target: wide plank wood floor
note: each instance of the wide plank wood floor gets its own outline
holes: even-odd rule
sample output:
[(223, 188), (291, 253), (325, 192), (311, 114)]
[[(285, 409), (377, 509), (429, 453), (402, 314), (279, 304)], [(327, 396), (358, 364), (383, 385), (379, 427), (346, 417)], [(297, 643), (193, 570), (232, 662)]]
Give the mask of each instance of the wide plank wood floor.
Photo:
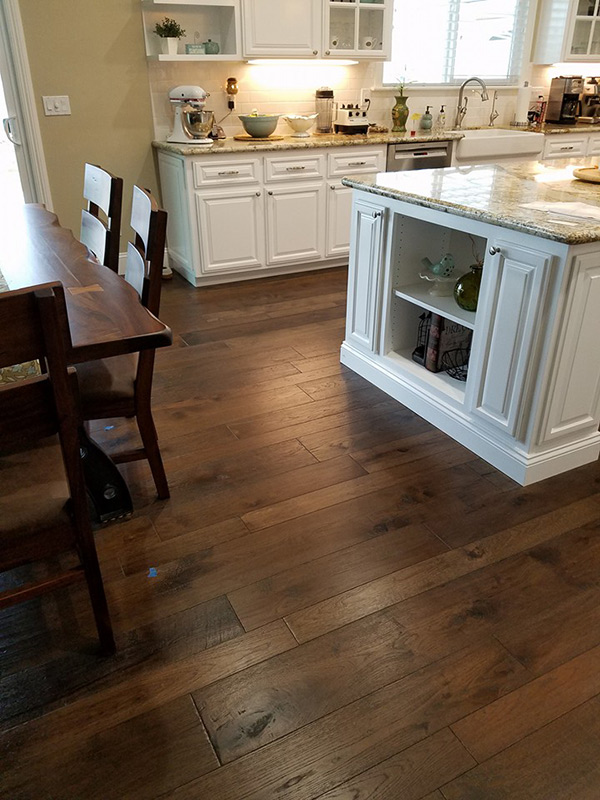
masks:
[[(0, 613), (0, 798), (8, 800), (92, 800), (173, 798), (183, 800), (598, 800), (600, 795), (600, 471), (597, 463), (524, 489), (339, 364), (345, 309), (345, 270), (333, 270), (195, 290), (177, 277), (163, 287), (162, 318), (174, 328), (175, 347), (157, 353), (154, 398), (155, 417), (173, 496), (157, 502), (147, 466), (141, 462), (123, 467), (134, 497), (135, 516), (97, 531), (97, 542), (118, 644), (116, 657), (99, 658), (87, 594), (78, 586)], [(131, 425), (116, 419), (96, 425), (93, 434), (110, 449), (136, 438)]]

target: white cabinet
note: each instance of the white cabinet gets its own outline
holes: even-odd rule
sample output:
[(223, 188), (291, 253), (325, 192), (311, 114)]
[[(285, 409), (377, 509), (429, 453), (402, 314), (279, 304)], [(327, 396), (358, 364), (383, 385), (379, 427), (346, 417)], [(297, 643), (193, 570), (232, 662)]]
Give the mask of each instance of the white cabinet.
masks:
[(528, 379), (528, 369), (535, 355), (536, 340), (540, 330), (540, 316), (544, 307), (552, 259), (551, 255), (524, 247), (510, 240), (492, 238), (484, 267), (488, 279), (484, 282), (478, 304), (477, 314), (481, 321), (471, 356), (470, 380), (471, 394), (468, 404), (472, 413), (487, 424), (499, 429), (516, 438), (522, 438), (525, 413), (528, 408), (531, 383)]
[(167, 244), (171, 265), (195, 286), (344, 264), (349, 250), (351, 190), (340, 184), (343, 174), (378, 172), (384, 168), (386, 145), (366, 145), (362, 141), (360, 145), (329, 148), (285, 149), (265, 153), (249, 152), (223, 153), (216, 150), (206, 155), (185, 155), (159, 149), (158, 157), (163, 203), (169, 214)]
[(319, 54), (321, 46), (322, 0), (245, 0), (243, 7), (243, 50), (246, 57), (272, 56), (289, 57), (314, 57)]
[[(143, 0), (141, 7), (147, 58), (162, 61), (229, 61), (241, 59), (241, 29), (240, 0)], [(176, 20), (186, 32), (179, 41), (177, 55), (162, 54), (162, 41), (154, 32), (155, 24), (161, 21), (165, 16)], [(186, 45), (196, 46), (204, 43), (209, 39), (219, 46), (219, 54), (198, 54), (186, 52)]]
[(600, 155), (600, 134), (590, 134), (589, 137), (587, 152), (587, 155), (592, 156), (596, 156)]
[(548, 64), (562, 62), (600, 61), (600, 0), (545, 0), (540, 6), (533, 53), (533, 62), (539, 64)]
[(226, 188), (221, 191), (213, 190), (195, 194), (198, 228), (202, 233), (199, 239), (203, 275), (236, 273), (262, 267), (264, 263), (264, 216), (262, 191), (258, 188)]
[(391, 24), (392, 0), (243, 0), (243, 49), (244, 57), (317, 58), (346, 58), (383, 60), (389, 56), (391, 45)]
[(325, 222), (324, 205), (324, 186), (321, 180), (317, 183), (301, 183), (283, 186), (276, 186), (267, 190), (267, 264), (272, 265), (294, 263), (324, 259)]
[(382, 230), (385, 211), (379, 204), (360, 197), (352, 206), (352, 238), (355, 243), (349, 267), (349, 276), (346, 325), (346, 340), (364, 351), (375, 352), (377, 348), (381, 307), (379, 300), (381, 290), (382, 252)]
[(547, 134), (545, 138), (544, 147), (542, 158), (545, 160), (564, 158), (572, 158), (586, 156), (600, 155), (600, 135), (591, 133), (581, 132), (576, 133), (560, 134)]

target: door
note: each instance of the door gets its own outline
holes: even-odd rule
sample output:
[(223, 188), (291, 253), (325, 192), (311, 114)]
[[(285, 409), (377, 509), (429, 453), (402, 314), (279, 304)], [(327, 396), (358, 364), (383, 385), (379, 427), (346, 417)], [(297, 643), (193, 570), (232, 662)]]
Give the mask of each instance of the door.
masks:
[(352, 196), (352, 189), (343, 185), (339, 182), (329, 182), (327, 196), (327, 228), (326, 257), (339, 257), (347, 255), (349, 250)]
[(322, 0), (246, 0), (243, 4), (243, 43), (244, 56), (314, 57), (319, 55), (320, 39), (322, 20)]
[(17, 0), (0, 0), (0, 111), (3, 127), (0, 137), (1, 185), (0, 199), (3, 211), (10, 212), (23, 202), (41, 202), (51, 209), (51, 202), (31, 81)]
[(291, 184), (283, 187), (275, 187), (267, 191), (267, 263), (271, 265), (319, 260), (323, 258), (325, 233), (324, 226), (324, 185), (322, 181), (316, 183)]
[(264, 267), (264, 216), (262, 191), (258, 189), (233, 189), (229, 188), (221, 192), (215, 191), (196, 194), (196, 204), (201, 258), (200, 275), (221, 274)]
[(477, 316), (483, 324), (481, 329), (476, 328), (469, 368), (469, 405), (475, 417), (519, 440), (524, 433), (522, 424), (537, 375), (538, 359), (536, 355), (536, 343), (543, 338), (543, 311), (551, 279), (552, 256), (539, 250), (532, 250), (507, 240), (490, 240), (490, 257), (486, 257), (483, 272), (482, 288), (479, 298)]

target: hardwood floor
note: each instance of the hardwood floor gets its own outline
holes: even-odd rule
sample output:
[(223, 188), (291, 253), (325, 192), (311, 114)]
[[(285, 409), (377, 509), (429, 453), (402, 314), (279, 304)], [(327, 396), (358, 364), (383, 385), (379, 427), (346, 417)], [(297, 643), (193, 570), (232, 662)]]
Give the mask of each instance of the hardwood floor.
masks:
[[(169, 501), (156, 501), (150, 471), (143, 461), (123, 466), (137, 508), (133, 518), (97, 531), (97, 542), (119, 650), (113, 658), (98, 657), (90, 608), (83, 587), (71, 588), (0, 613), (0, 797), (7, 800), (173, 799), (182, 800), (596, 800), (600, 797), (600, 474), (597, 463), (523, 489), (338, 363), (345, 308), (345, 271), (335, 270), (195, 290), (177, 277), (163, 287), (162, 317), (175, 331), (175, 347), (157, 353), (154, 398), (155, 418), (172, 495)], [(134, 427), (117, 419), (97, 425), (93, 434), (110, 448), (133, 441)]]

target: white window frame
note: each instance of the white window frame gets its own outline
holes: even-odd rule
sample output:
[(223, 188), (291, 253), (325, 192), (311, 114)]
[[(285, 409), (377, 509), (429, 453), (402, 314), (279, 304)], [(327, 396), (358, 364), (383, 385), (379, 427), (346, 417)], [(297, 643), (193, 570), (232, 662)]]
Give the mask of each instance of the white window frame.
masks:
[[(520, 14), (517, 18), (522, 24), (515, 25), (520, 34), (511, 41), (510, 74), (506, 79), (497, 79), (486, 76), (484, 72), (476, 75), (482, 78), (488, 86), (496, 86), (506, 88), (515, 88), (521, 85), (524, 76), (528, 76), (531, 70), (531, 62), (530, 62), (538, 3), (544, 0), (526, 0), (521, 3)], [(450, 87), (459, 87), (465, 78), (451, 78), (445, 81), (433, 83), (410, 82), (410, 88), (414, 90), (439, 89)], [(384, 83), (384, 66), (381, 62), (378, 73), (378, 84), (375, 88), (383, 90), (393, 90), (396, 85), (395, 81)], [(519, 59), (520, 65), (515, 64), (515, 43), (519, 43), (521, 55)], [(446, 67), (446, 75), (450, 72), (452, 60), (448, 60)], [(458, 8), (460, 0), (450, 0)], [(402, 0), (390, 0), (393, 7), (396, 2), (402, 3)], [(447, 52), (451, 59), (454, 53)]]

